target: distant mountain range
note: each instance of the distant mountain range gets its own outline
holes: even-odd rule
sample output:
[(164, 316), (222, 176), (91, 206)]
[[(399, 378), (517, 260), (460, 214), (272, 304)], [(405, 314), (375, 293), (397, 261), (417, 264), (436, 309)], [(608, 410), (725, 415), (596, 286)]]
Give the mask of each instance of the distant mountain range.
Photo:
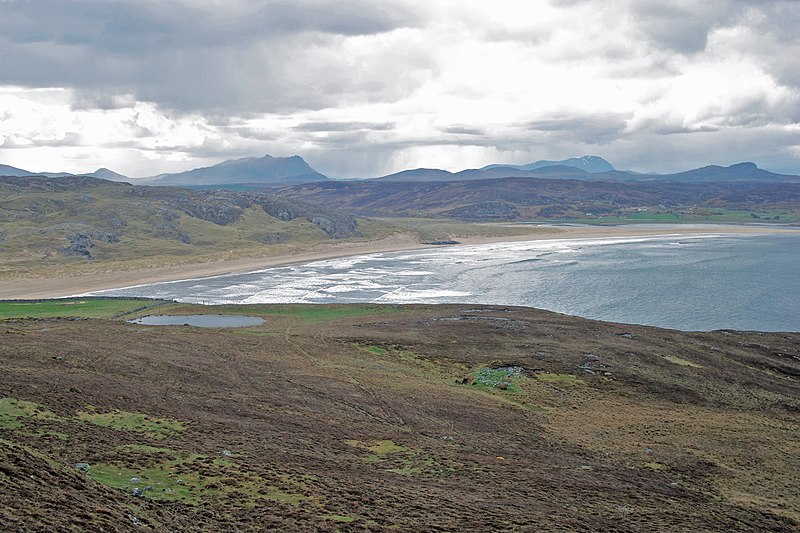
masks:
[(407, 170), (377, 178), (383, 181), (404, 181), (427, 182), (469, 180), (514, 177), (536, 177), (584, 179), (586, 174), (614, 172), (615, 168), (606, 160), (597, 156), (585, 156), (577, 158), (573, 158), (557, 161), (542, 160), (524, 165), (491, 164), (479, 169), (469, 169), (453, 173), (445, 170), (424, 168)]
[[(493, 164), (477, 169), (469, 169), (457, 172), (427, 168), (411, 169), (365, 181), (392, 182), (422, 182), (426, 183), (511, 178), (565, 179), (586, 181), (667, 182), (695, 183), (730, 182), (800, 183), (800, 176), (773, 173), (759, 168), (752, 162), (739, 163), (726, 167), (713, 165), (672, 174), (639, 173), (615, 169), (609, 162), (599, 156), (584, 156), (556, 161), (542, 160), (524, 165)], [(333, 181), (314, 169), (301, 156), (277, 157), (266, 155), (262, 157), (230, 160), (211, 166), (178, 173), (163, 174), (149, 178), (133, 179), (105, 168), (83, 175), (114, 181), (123, 181), (146, 185), (161, 185), (204, 188), (255, 189), (266, 187)], [(6, 165), (0, 165), (0, 176), (30, 176), (63, 177), (74, 176), (69, 173), (44, 172), (36, 173)]]
[[(271, 185), (286, 185), (329, 180), (329, 178), (314, 170), (301, 156), (277, 157), (266, 155), (260, 158), (249, 158), (230, 160), (208, 167), (204, 167), (178, 173), (168, 173), (146, 178), (132, 179), (106, 168), (101, 168), (91, 173), (78, 175), (100, 178), (112, 181), (127, 182), (144, 185), (197, 187), (214, 186), (221, 188), (233, 185), (250, 185), (250, 187), (239, 187), (254, 189)], [(6, 165), (0, 165), (0, 176), (26, 177), (33, 176), (41, 176), (53, 178), (79, 176), (64, 172), (33, 172)]]
[(589, 156), (561, 161), (540, 161), (523, 166), (500, 165), (491, 165), (478, 169), (469, 169), (454, 173), (438, 169), (413, 169), (377, 178), (377, 181), (408, 182), (434, 182), (512, 178), (560, 179), (602, 181), (635, 181), (639, 182), (662, 181), (692, 183), (704, 183), (724, 181), (751, 182), (800, 182), (800, 176), (777, 174), (758, 168), (754, 163), (746, 162), (725, 167), (713, 165), (674, 174), (647, 174), (617, 170), (602, 158)]
[(54, 178), (66, 177), (83, 176), (93, 177), (111, 181), (123, 182), (130, 181), (130, 178), (105, 168), (100, 168), (92, 173), (82, 174), (75, 174), (63, 172), (33, 172), (7, 165), (0, 164), (0, 176), (21, 177), (40, 176)]

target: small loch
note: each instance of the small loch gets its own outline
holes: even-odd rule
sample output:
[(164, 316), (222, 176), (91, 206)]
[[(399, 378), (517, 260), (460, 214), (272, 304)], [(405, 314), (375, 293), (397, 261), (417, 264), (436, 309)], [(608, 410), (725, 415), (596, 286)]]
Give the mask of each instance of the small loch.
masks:
[(202, 314), (198, 315), (150, 315), (127, 321), (136, 324), (161, 326), (166, 325), (187, 325), (196, 327), (213, 328), (230, 328), (252, 326), (259, 325), (264, 323), (264, 319), (252, 316), (209, 314)]

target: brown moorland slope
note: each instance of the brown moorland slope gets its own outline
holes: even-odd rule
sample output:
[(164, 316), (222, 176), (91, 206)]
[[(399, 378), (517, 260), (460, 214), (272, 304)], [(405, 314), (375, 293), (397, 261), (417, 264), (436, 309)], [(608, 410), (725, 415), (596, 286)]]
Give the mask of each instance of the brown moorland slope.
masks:
[(797, 531), (800, 522), (800, 333), (721, 332), (692, 333), (592, 321), (531, 309), (482, 306), (281, 306), (175, 307), (169, 312), (253, 314), (267, 318), (263, 325), (232, 329), (204, 329), (185, 326), (144, 326), (116, 320), (49, 318), (0, 320), (0, 530), (382, 530), (392, 527), (402, 530), (719, 531)]
[(587, 214), (624, 217), (640, 215), (639, 210), (647, 208), (650, 214), (657, 212), (680, 214), (679, 221), (725, 221), (714, 217), (726, 210), (742, 211), (741, 222), (752, 221), (768, 212), (780, 212), (779, 222), (797, 222), (800, 202), (800, 183), (715, 182), (704, 183), (591, 181), (518, 177), (475, 180), (410, 182), (370, 180), (351, 182), (322, 182), (285, 186), (273, 190), (283, 197), (323, 205), (333, 205), (363, 216), (396, 217), (440, 217), (473, 220), (583, 219)]

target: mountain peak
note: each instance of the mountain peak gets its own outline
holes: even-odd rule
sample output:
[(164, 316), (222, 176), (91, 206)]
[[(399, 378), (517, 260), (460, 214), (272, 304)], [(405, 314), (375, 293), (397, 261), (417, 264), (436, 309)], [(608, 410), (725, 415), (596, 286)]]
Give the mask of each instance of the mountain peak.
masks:
[(330, 179), (315, 170), (299, 155), (287, 157), (274, 157), (267, 154), (262, 157), (254, 157), (230, 160), (208, 167), (199, 168), (181, 173), (160, 175), (148, 183), (155, 185), (177, 185), (182, 186), (211, 185), (256, 184), (264, 186), (278, 184), (290, 184), (320, 181), (326, 181)]
[(481, 170), (486, 170), (500, 168), (507, 168), (519, 170), (529, 171), (551, 166), (570, 167), (576, 168), (585, 172), (593, 173), (597, 173), (614, 171), (615, 169), (609, 162), (601, 157), (592, 155), (586, 155), (562, 160), (541, 160), (531, 163), (523, 165), (499, 164), (494, 164), (483, 167)]
[(601, 157), (590, 155), (582, 156), (557, 161), (549, 160), (541, 160), (525, 165), (523, 165), (519, 168), (526, 170), (531, 170), (551, 166), (565, 166), (572, 167), (592, 173), (615, 171), (615, 169), (608, 161)]
[(85, 175), (111, 181), (126, 182), (130, 181), (128, 177), (124, 175), (111, 170), (105, 167), (101, 167), (95, 171)]

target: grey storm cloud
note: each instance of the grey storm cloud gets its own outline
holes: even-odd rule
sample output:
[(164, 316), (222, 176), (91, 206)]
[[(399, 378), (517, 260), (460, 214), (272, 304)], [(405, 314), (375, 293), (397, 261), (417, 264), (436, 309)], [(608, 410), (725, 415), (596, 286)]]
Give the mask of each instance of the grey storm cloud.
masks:
[[(639, 40), (658, 50), (683, 54), (693, 54), (705, 50), (710, 34), (716, 29), (737, 25), (742, 25), (754, 31), (758, 39), (749, 45), (763, 48), (772, 44), (780, 46), (796, 46), (800, 37), (800, 6), (796, 0), (707, 0), (703, 2), (687, 2), (672, 0), (632, 0), (616, 2), (608, 2), (604, 0), (551, 0), (552, 4), (566, 7), (589, 4), (593, 5), (598, 11), (605, 10), (615, 13), (618, 18), (628, 18), (635, 29)], [(775, 54), (797, 66), (800, 58), (784, 49), (784, 53)]]
[(632, 10), (643, 38), (650, 41), (659, 47), (687, 54), (699, 52), (705, 49), (709, 33), (714, 27), (722, 22), (721, 17), (726, 18), (730, 16), (724, 12), (717, 12), (712, 6), (713, 2), (704, 5), (682, 6), (668, 2), (655, 2), (644, 1), (635, 3)]
[(632, 12), (643, 37), (660, 46), (682, 53), (694, 53), (702, 51), (706, 46), (710, 32), (723, 27), (741, 25), (753, 29), (760, 39), (770, 35), (771, 40), (786, 45), (799, 42), (797, 28), (800, 21), (800, 7), (795, 0), (711, 0), (689, 4), (672, 1), (638, 0), (633, 5)]
[(343, 0), (266, 0), (251, 2), (228, 2), (204, 6), (202, 2), (156, 1), (150, 0), (84, 1), (43, 0), (3, 2), (0, 8), (2, 34), (7, 41), (24, 44), (49, 43), (70, 46), (86, 46), (124, 55), (140, 55), (143, 51), (174, 48), (223, 46), (261, 40), (265, 36), (277, 37), (306, 32), (315, 32), (344, 35), (364, 35), (383, 32), (416, 23), (416, 16), (393, 3)]
[(480, 128), (475, 127), (459, 126), (452, 126), (450, 127), (444, 128), (443, 132), (448, 134), (461, 135), (480, 136), (485, 134), (484, 130)]
[[(125, 100), (113, 95), (128, 95), (178, 110), (225, 110), (268, 112), (326, 107), (348, 99), (392, 99), (408, 90), (407, 84), (396, 82), (389, 67), (383, 69), (385, 84), (369, 73), (354, 71), (336, 52), (336, 40), (344, 36), (369, 35), (418, 24), (415, 15), (391, 2), (351, 1), (296, 1), (228, 2), (213, 4), (132, 0), (112, 2), (48, 0), (0, 2), (0, 83), (34, 87), (71, 87), (79, 90), (78, 107), (107, 109), (126, 104)], [(411, 51), (405, 62), (425, 64), (424, 57)]]
[(560, 138), (571, 141), (575, 141), (589, 145), (595, 145), (606, 144), (619, 137), (626, 128), (627, 116), (609, 113), (598, 114), (581, 116), (577, 115), (556, 115), (529, 122), (525, 125), (529, 131), (545, 133), (550, 137), (556, 139)]
[(384, 131), (393, 129), (396, 125), (391, 122), (356, 122), (341, 121), (337, 122), (307, 122), (294, 127), (293, 130), (307, 132), (335, 132), (361, 130)]

